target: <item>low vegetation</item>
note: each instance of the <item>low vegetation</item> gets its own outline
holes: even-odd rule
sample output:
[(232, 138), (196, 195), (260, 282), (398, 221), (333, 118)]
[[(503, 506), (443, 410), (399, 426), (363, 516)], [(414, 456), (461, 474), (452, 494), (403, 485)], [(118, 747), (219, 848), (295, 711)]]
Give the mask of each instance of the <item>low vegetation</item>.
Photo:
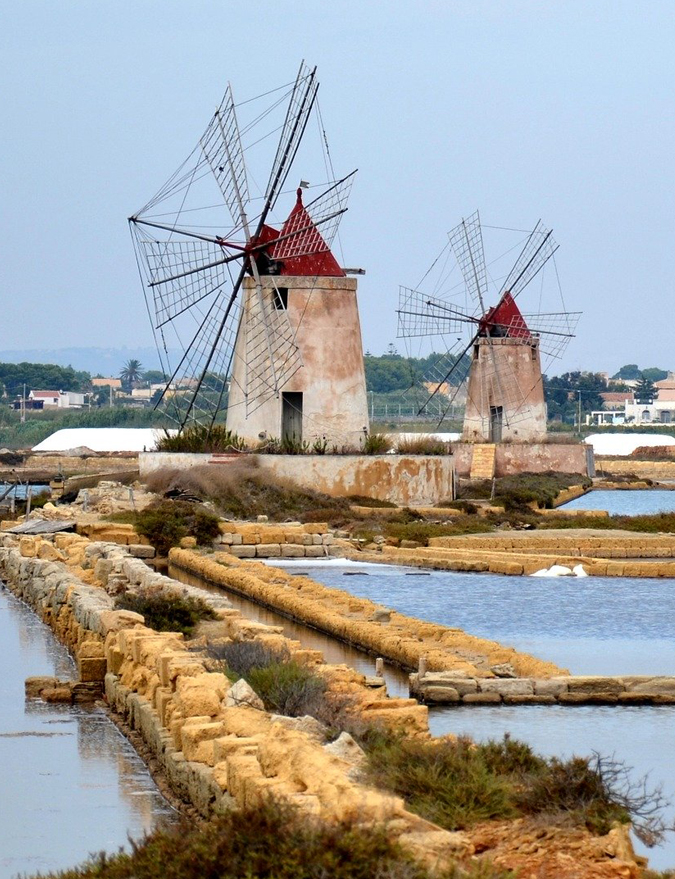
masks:
[(268, 474), (261, 471), (256, 456), (247, 456), (224, 466), (215, 468), (207, 466), (193, 468), (183, 471), (171, 469), (162, 469), (150, 475), (146, 481), (148, 489), (159, 494), (177, 490), (185, 491), (212, 503), (222, 515), (229, 518), (248, 519), (261, 515), (267, 515), (271, 521), (308, 520), (319, 510), (323, 517), (312, 521), (326, 521), (323, 511), (344, 518), (349, 515), (350, 500), (346, 498), (334, 498), (316, 491), (305, 489), (282, 479), (274, 479)]
[(675, 512), (660, 513), (630, 516), (622, 516), (618, 515), (599, 517), (593, 515), (573, 517), (558, 517), (542, 520), (537, 528), (544, 529), (574, 529), (578, 528), (587, 529), (620, 530), (649, 533), (675, 533)]
[(363, 738), (368, 760), (368, 778), (373, 784), (402, 796), (411, 810), (449, 830), (464, 829), (481, 821), (547, 814), (552, 820), (561, 818), (586, 827), (596, 835), (607, 834), (614, 822), (632, 822), (636, 833), (646, 845), (658, 844), (670, 828), (662, 816), (668, 804), (659, 788), (649, 791), (644, 780), (633, 782), (626, 767), (614, 760), (594, 755), (590, 758), (573, 757), (567, 760), (539, 757), (527, 744), (509, 739), (476, 744), (467, 738), (426, 740), (389, 736), (373, 731)]
[(258, 641), (208, 643), (207, 654), (211, 660), (215, 660), (233, 682), (243, 677), (262, 700), (267, 710), (279, 714), (295, 717), (309, 714), (313, 716), (321, 713), (321, 705), (326, 689), (325, 680), (312, 669), (293, 660), (286, 651), (273, 650)]
[(209, 605), (197, 598), (184, 596), (177, 592), (170, 592), (165, 590), (161, 592), (138, 594), (130, 591), (118, 597), (115, 603), (115, 608), (133, 611), (144, 616), (146, 626), (158, 631), (181, 632), (187, 637), (191, 636), (199, 621), (217, 619), (216, 615)]
[(546, 473), (525, 473), (513, 476), (501, 477), (493, 480), (474, 481), (461, 485), (458, 493), (460, 497), (467, 500), (490, 499), (493, 504), (503, 507), (507, 510), (522, 510), (535, 503), (539, 508), (552, 508), (555, 500), (561, 491), (575, 485), (591, 486), (593, 480), (581, 474), (570, 474), (551, 471)]
[(398, 441), (395, 447), (397, 454), (404, 455), (445, 455), (450, 454), (450, 443), (444, 442), (431, 436), (426, 436), (422, 435), (418, 437), (406, 437)]
[(100, 854), (81, 867), (51, 875), (52, 879), (137, 879), (288, 879), (432, 879), (506, 879), (513, 875), (483, 862), (433, 871), (415, 861), (409, 853), (388, 838), (385, 828), (376, 826), (364, 828), (351, 824), (328, 825), (312, 820), (274, 802), (270, 802), (260, 808), (229, 812), (199, 827), (186, 823), (174, 829), (158, 829), (138, 842), (131, 842), (131, 852), (119, 852), (113, 855)]
[(139, 511), (132, 511), (112, 514), (106, 518), (111, 521), (129, 523), (155, 547), (159, 556), (167, 556), (170, 548), (178, 546), (183, 537), (191, 536), (195, 538), (198, 545), (210, 545), (219, 533), (219, 517), (201, 505), (179, 500), (160, 500)]
[(170, 433), (165, 430), (162, 437), (157, 441), (156, 450), (162, 452), (193, 453), (219, 453), (236, 452), (244, 449), (244, 443), (238, 436), (223, 425), (216, 424), (211, 426), (201, 425), (194, 425), (186, 428), (179, 433)]

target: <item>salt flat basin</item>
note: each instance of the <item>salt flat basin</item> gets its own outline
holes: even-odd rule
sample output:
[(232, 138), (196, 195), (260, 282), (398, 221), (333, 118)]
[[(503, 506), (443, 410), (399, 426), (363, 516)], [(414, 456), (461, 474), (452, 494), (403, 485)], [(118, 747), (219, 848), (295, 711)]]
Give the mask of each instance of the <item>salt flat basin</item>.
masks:
[[(434, 571), (421, 578), (409, 577), (409, 569), (352, 562), (345, 565), (334, 559), (330, 564), (293, 566), (319, 582), (383, 604), (411, 616), (461, 628), (471, 634), (493, 639), (569, 668), (573, 674), (673, 674), (675, 667), (675, 580), (664, 579), (610, 578), (559, 578), (551, 579)], [(675, 802), (675, 706), (612, 707), (522, 706), (501, 705), (493, 707), (430, 707), (430, 729), (435, 736), (450, 733), (468, 735), (477, 740), (500, 738), (507, 732), (531, 744), (538, 752), (549, 755), (589, 755), (594, 751), (613, 756), (632, 767), (635, 780), (649, 772), (651, 785), (662, 783), (665, 791)], [(675, 867), (675, 836), (670, 833), (664, 846), (650, 850), (637, 846), (656, 870)], [(365, 576), (344, 576), (356, 570)]]
[(650, 514), (675, 511), (675, 490), (622, 490), (618, 489), (608, 490), (597, 489), (589, 492), (563, 505), (558, 509), (565, 510), (605, 510), (611, 515), (625, 515), (629, 516)]
[(4, 653), (0, 683), (0, 800), (3, 804), (0, 826), (0, 879), (73, 867), (96, 851), (113, 852), (128, 845), (128, 835), (137, 839), (161, 821), (176, 822), (176, 814), (159, 792), (139, 756), (101, 709), (52, 705), (37, 701), (24, 701), (24, 678), (34, 675), (56, 675), (63, 678), (75, 677), (75, 669), (67, 651), (29, 608), (3, 588), (0, 592), (0, 641)]

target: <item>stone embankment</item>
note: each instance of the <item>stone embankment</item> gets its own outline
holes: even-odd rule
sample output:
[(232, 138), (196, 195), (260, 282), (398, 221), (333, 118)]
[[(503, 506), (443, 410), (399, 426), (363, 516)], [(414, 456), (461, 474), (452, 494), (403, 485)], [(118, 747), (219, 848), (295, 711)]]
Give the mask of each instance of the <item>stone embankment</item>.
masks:
[(675, 480), (675, 460), (637, 460), (629, 457), (615, 458), (603, 458), (596, 458), (596, 471), (598, 475), (634, 476), (641, 480)]
[(558, 666), (494, 642), (469, 635), (460, 629), (419, 620), (382, 607), (367, 599), (355, 597), (344, 591), (327, 587), (306, 577), (297, 577), (279, 569), (235, 558), (229, 554), (219, 553), (208, 555), (185, 549), (173, 549), (170, 553), (170, 562), (189, 573), (241, 595), (347, 643), (351, 644), (409, 670), (417, 669), (421, 658), (425, 659), (430, 670), (446, 671), (451, 670), (479, 677), (495, 677), (490, 668), (506, 663), (511, 664), (518, 675), (545, 678), (564, 673)]
[(580, 529), (515, 532), (430, 538), (428, 547), (404, 548), (383, 545), (376, 551), (346, 550), (350, 558), (457, 571), (484, 572), (511, 575), (527, 575), (555, 564), (571, 568), (581, 564), (587, 574), (598, 576), (652, 577), (675, 578), (675, 535)]
[[(448, 832), (409, 812), (400, 798), (365, 786), (355, 778), (365, 756), (347, 733), (328, 744), (324, 727), (312, 718), (286, 718), (264, 712), (257, 696), (241, 682), (234, 685), (198, 651), (204, 640), (257, 640), (274, 649), (284, 648), (297, 661), (312, 664), (327, 681), (326, 698), (364, 724), (378, 723), (418, 735), (428, 735), (426, 708), (409, 699), (388, 699), (383, 686), (369, 687), (364, 676), (346, 667), (323, 665), (320, 654), (284, 637), (279, 629), (246, 620), (226, 599), (160, 576), (118, 544), (92, 543), (77, 534), (59, 534), (52, 542), (38, 538), (0, 537), (0, 576), (12, 591), (28, 603), (75, 654), (81, 682), (103, 682), (108, 703), (143, 740), (160, 765), (173, 791), (206, 818), (236, 806), (254, 807), (270, 795), (324, 821), (384, 822), (394, 838), (423, 858), (438, 861), (472, 856), (474, 848), (465, 834)], [(139, 590), (167, 587), (206, 599), (216, 611), (219, 620), (202, 624), (202, 638), (189, 644), (180, 633), (157, 632), (147, 627), (139, 614), (114, 609), (114, 600), (107, 590), (117, 591), (123, 583)], [(33, 690), (49, 696), (49, 680), (31, 681)]]
[(465, 677), (450, 673), (434, 673), (424, 672), (412, 674), (410, 678), (410, 692), (425, 703), (432, 704), (492, 705), (501, 703), (515, 705), (540, 705), (545, 704), (578, 705), (598, 704), (605, 705), (648, 705), (675, 704), (675, 677), (661, 676), (560, 676), (546, 679), (522, 678), (504, 678), (490, 679)]

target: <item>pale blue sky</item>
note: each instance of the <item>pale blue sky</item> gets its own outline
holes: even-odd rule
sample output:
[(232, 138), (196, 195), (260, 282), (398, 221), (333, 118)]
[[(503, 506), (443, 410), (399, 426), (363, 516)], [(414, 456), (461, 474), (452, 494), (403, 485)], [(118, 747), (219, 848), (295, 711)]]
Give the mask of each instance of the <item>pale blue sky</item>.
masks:
[(485, 223), (523, 228), (541, 218), (554, 229), (561, 248), (556, 257), (568, 308), (586, 312), (560, 370), (579, 367), (613, 371), (628, 360), (675, 369), (673, 314), (675, 7), (673, 0), (528, 2), (374, 2), (207, 2), (200, 0), (0, 2), (0, 279), (2, 300), (0, 348), (148, 345), (152, 340), (125, 219), (146, 201), (193, 147), (230, 79), (239, 98), (250, 97), (293, 78), (301, 57), (319, 66), (321, 108), (338, 170), (360, 169), (340, 234), (346, 263), (368, 269), (359, 289), (365, 346), (378, 354), (396, 337), (397, 284), (414, 285), (443, 245), (446, 231), (478, 206)]

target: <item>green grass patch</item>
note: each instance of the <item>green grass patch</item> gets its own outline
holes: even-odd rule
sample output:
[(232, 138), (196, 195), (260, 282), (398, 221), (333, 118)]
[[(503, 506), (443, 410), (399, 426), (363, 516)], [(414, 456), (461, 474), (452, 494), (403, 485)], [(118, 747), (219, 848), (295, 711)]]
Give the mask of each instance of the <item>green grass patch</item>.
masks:
[(159, 593), (143, 594), (128, 592), (118, 597), (115, 603), (116, 609), (128, 610), (144, 615), (145, 625), (157, 631), (181, 632), (189, 638), (200, 621), (217, 619), (217, 615), (205, 602), (193, 597), (185, 597), (177, 593), (164, 591)]
[(236, 452), (244, 449), (244, 444), (237, 434), (229, 430), (223, 425), (214, 424), (210, 426), (202, 425), (194, 425), (183, 429), (180, 433), (172, 434), (165, 430), (163, 436), (157, 441), (156, 450), (162, 452), (191, 453), (217, 453)]
[(462, 515), (452, 521), (444, 523), (434, 523), (423, 521), (415, 521), (407, 523), (387, 522), (381, 523), (385, 535), (399, 539), (416, 541), (425, 546), (429, 546), (429, 539), (433, 537), (450, 536), (457, 536), (478, 533), (487, 533), (493, 531), (495, 527), (488, 521), (478, 519), (474, 516)]
[(619, 515), (599, 517), (591, 515), (566, 518), (562, 516), (542, 520), (538, 527), (542, 529), (587, 529), (622, 530), (645, 533), (675, 533), (675, 512), (660, 513), (631, 516)]
[(561, 491), (573, 485), (583, 485), (588, 488), (592, 483), (591, 479), (581, 474), (571, 474), (552, 471), (545, 473), (526, 473), (494, 479), (494, 496), (492, 480), (465, 482), (460, 486), (459, 499), (491, 499), (494, 504), (502, 506), (508, 511), (524, 509), (534, 502), (539, 508), (552, 508), (556, 498)]

